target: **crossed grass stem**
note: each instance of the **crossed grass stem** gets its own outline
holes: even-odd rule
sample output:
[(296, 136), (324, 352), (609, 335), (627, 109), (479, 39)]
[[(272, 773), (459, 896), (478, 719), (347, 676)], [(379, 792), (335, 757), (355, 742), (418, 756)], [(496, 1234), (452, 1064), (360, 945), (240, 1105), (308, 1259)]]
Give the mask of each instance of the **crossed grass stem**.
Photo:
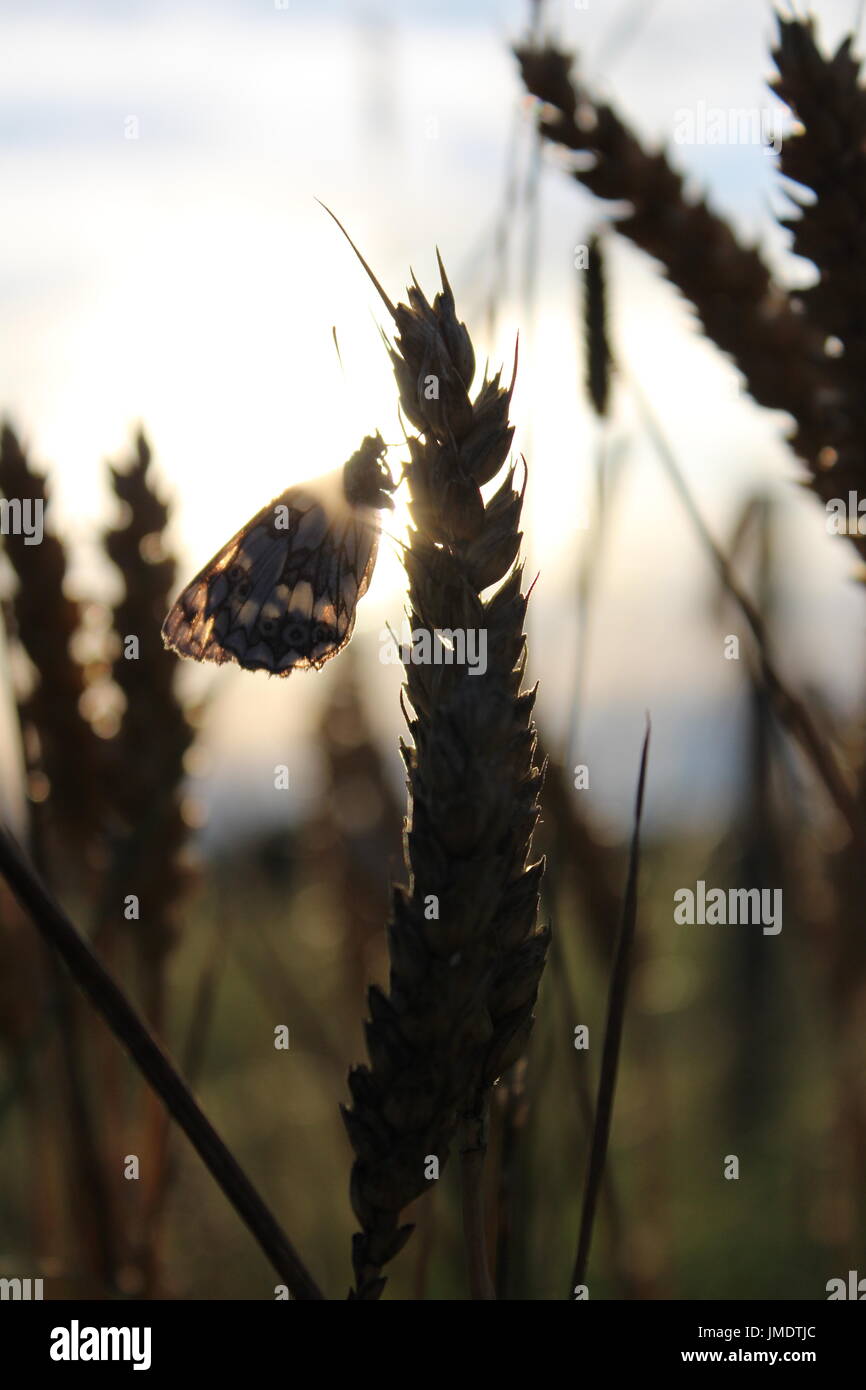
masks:
[(103, 966), (88, 943), (46, 889), (9, 833), (0, 825), (0, 871), (48, 945), (61, 958), (78, 985), (188, 1137), (208, 1169), (297, 1301), (320, 1300), (322, 1293), (289, 1240), (160, 1047), (111, 975)]

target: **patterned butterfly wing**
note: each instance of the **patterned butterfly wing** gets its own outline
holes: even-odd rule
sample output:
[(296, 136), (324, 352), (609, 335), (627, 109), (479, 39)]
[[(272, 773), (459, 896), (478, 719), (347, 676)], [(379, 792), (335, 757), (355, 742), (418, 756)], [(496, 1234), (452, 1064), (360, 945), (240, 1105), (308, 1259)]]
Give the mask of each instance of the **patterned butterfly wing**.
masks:
[(389, 505), (387, 471), (377, 461), (376, 490), (350, 468), (360, 457), (367, 466), (382, 449), (377, 435), (340, 471), (316, 482), (287, 490), (266, 507), (231, 539), (181, 593), (162, 626), (164, 644), (185, 657), (219, 663), (233, 661), (245, 669), (286, 676), (296, 669), (318, 669), (347, 645), (354, 627), (357, 602), (367, 590), (376, 558), (378, 539), (376, 507)]

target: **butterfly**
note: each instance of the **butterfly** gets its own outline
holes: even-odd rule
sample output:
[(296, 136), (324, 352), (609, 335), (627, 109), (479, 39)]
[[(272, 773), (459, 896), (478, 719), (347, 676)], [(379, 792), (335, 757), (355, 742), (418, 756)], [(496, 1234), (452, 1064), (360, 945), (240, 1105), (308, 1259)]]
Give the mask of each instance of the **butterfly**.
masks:
[(390, 494), (397, 487), (383, 458), (385, 447), (380, 435), (369, 436), (340, 470), (286, 490), (260, 511), (210, 560), (179, 596), (161, 627), (164, 645), (184, 657), (219, 663), (233, 661), (243, 668), (287, 676), (295, 669), (318, 669), (347, 645), (354, 627), (357, 603), (369, 586), (378, 548), (377, 510), (394, 507)]

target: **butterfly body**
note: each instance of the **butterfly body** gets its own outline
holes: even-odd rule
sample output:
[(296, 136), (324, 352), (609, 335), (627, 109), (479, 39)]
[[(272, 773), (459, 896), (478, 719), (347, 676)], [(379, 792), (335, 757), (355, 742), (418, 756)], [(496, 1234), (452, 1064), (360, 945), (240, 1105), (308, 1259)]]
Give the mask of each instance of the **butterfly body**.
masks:
[(378, 435), (367, 438), (341, 470), (285, 491), (260, 511), (222, 548), (182, 592), (162, 625), (163, 642), (184, 657), (220, 663), (232, 660), (245, 669), (285, 676), (297, 669), (318, 669), (347, 645), (354, 626), (357, 602), (368, 588), (378, 549), (378, 509), (392, 506), (393, 481), (382, 459), (384, 444)]

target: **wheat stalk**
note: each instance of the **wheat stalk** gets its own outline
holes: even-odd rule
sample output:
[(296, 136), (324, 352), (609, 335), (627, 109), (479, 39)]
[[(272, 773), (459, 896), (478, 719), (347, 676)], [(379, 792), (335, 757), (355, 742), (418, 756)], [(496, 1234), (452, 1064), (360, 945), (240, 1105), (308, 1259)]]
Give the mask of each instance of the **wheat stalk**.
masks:
[(535, 930), (542, 863), (528, 863), (542, 773), (535, 764), (534, 691), (523, 691), (526, 596), (521, 591), (519, 522), (523, 497), (510, 466), (495, 493), (485, 500), (480, 489), (502, 471), (513, 438), (508, 416), (512, 388), (486, 376), (474, 396), (475, 356), (467, 330), (456, 316), (454, 298), (440, 259), (441, 289), (431, 305), (415, 282), (408, 288), (408, 304), (393, 306), (364, 262), (397, 327), (391, 357), (404, 415), (415, 430), (408, 436), (411, 531), (404, 559), (409, 579), (409, 622), (413, 633), (472, 629), (487, 634), (485, 673), (472, 675), (467, 665), (405, 663), (410, 745), (402, 748), (408, 775), (409, 807), (405, 846), (408, 886), (395, 889), (388, 937), (391, 967), (389, 992), (369, 989), (368, 1063), (349, 1074), (352, 1104), (344, 1116), (355, 1154), (350, 1196), (362, 1229), (354, 1240), (355, 1298), (376, 1298), (384, 1286), (381, 1270), (403, 1245), (412, 1228), (400, 1225), (401, 1210), (432, 1186), (424, 1171), (432, 1156), (443, 1166), (459, 1128), (464, 1182), (464, 1211), (473, 1295), (493, 1296), (483, 1245), (480, 1194), (487, 1106), (492, 1083), (525, 1051), (549, 933)]
[[(163, 545), (170, 510), (155, 491), (151, 473), (151, 450), (142, 430), (138, 432), (134, 455), (123, 468), (110, 467), (113, 491), (124, 508), (124, 515), (104, 536), (105, 550), (123, 577), (124, 591), (113, 612), (115, 651), (111, 675), (124, 696), (124, 707), (117, 734), (106, 747), (107, 791), (112, 813), (110, 857), (103, 884), (95, 939), (106, 947), (116, 928), (116, 904), (133, 893), (141, 905), (141, 920), (132, 940), (140, 975), (143, 1006), (151, 1029), (164, 1038), (167, 1025), (167, 964), (179, 932), (177, 917), (178, 905), (192, 877), (187, 861), (188, 827), (182, 813), (183, 760), (194, 734), (174, 690), (179, 666), (165, 650), (160, 633), (162, 617), (169, 606), (175, 583), (175, 562)], [(157, 1253), (170, 1176), (168, 1116), (152, 1091), (142, 1089), (139, 1140), (144, 1156), (136, 1253), (143, 1296), (153, 1296), (158, 1272)]]

